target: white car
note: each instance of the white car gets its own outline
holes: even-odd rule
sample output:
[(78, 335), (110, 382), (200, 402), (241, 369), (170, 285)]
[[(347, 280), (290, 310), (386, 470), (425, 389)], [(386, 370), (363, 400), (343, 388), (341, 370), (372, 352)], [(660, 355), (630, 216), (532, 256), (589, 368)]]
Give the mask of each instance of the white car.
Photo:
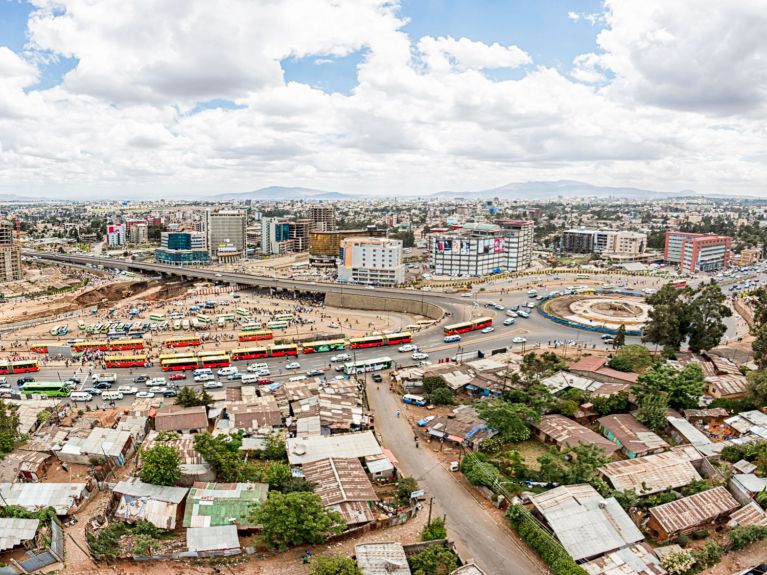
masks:
[(265, 363), (253, 363), (255, 364), (251, 364), (247, 367), (247, 371), (252, 372), (258, 372), (264, 370), (268, 370), (268, 365)]
[(513, 343), (517, 343), (519, 344), (526, 343), (526, 338), (517, 336), (519, 337), (514, 337), (512, 340)]
[(512, 325), (516, 322), (515, 321), (513, 318), (509, 318), (505, 320), (504, 319), (503, 325), (508, 326)]
[(473, 296), (473, 293), (471, 292), (464, 292), (460, 297), (469, 298)]
[(152, 398), (156, 395), (153, 392), (149, 391), (141, 391), (136, 394), (137, 399), (138, 398)]
[(153, 389), (152, 390), (153, 393), (158, 394), (162, 394), (166, 392), (170, 388), (163, 386), (159, 386), (161, 387), (156, 387)]
[(335, 322), (331, 322), (333, 323), (328, 324), (328, 327), (335, 329), (339, 327), (339, 324)]
[(201, 374), (194, 376), (194, 378), (193, 378), (195, 382), (206, 382), (215, 379), (213, 375), (211, 374)]
[(331, 357), (330, 361), (332, 362), (336, 362), (347, 361), (351, 359), (350, 355), (346, 353), (341, 353), (343, 354), (338, 354)]
[(416, 352), (411, 355), (412, 360), (424, 360), (429, 358), (429, 354), (422, 352)]
[(237, 367), (231, 366), (233, 367), (224, 367), (218, 370), (217, 373), (220, 376), (228, 376), (237, 373), (239, 371)]
[(119, 386), (117, 390), (117, 392), (121, 393), (124, 395), (134, 395), (138, 393), (138, 388), (133, 386)]
[(166, 384), (167, 382), (165, 378), (166, 377), (156, 377), (148, 380), (145, 384), (148, 387), (158, 386), (162, 386)]
[(531, 309), (535, 308), (536, 307), (536, 303), (532, 302), (528, 302), (527, 305), (528, 308)]
[(514, 318), (518, 317), (518, 316), (517, 312), (511, 310), (507, 310), (506, 313), (506, 315), (512, 318)]
[(222, 274), (221, 273), (217, 273), (216, 272), (215, 277), (222, 277)]
[(291, 370), (300, 369), (300, 367), (301, 367), (299, 362), (289, 362), (285, 367), (285, 369)]
[(414, 345), (412, 344), (406, 344), (399, 347), (398, 350), (400, 352), (406, 353), (414, 350), (418, 348)]
[(481, 330), (481, 333), (491, 333), (494, 331), (494, 327), (490, 326)]
[(208, 381), (203, 384), (203, 388), (206, 389), (212, 389), (223, 388), (223, 383), (222, 383), (218, 381)]

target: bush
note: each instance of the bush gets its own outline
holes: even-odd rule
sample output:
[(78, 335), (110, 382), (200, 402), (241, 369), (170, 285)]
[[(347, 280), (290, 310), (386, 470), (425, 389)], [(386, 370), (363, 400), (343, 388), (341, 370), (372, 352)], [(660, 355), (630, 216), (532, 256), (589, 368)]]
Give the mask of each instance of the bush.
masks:
[(736, 526), (730, 533), (730, 539), (733, 550), (737, 550), (742, 549), (755, 542), (767, 539), (767, 526), (749, 525), (751, 526)]
[(422, 531), (422, 541), (429, 541), (447, 538), (447, 531), (444, 519), (440, 518), (436, 518), (426, 525), (424, 527)]
[(684, 550), (671, 553), (664, 556), (661, 561), (661, 565), (666, 569), (669, 575), (683, 575), (691, 570), (695, 564), (695, 560), (689, 552)]
[(413, 478), (402, 478), (397, 483), (397, 489), (395, 494), (395, 498), (399, 506), (403, 507), (409, 505), (410, 501), (410, 494), (419, 489), (417, 481)]
[(408, 563), (412, 571), (413, 575), (443, 575), (451, 572), (458, 567), (458, 558), (451, 550), (446, 547), (435, 545), (427, 548), (423, 551), (408, 558)]
[(709, 534), (708, 530), (702, 529), (696, 531), (691, 534), (693, 539), (696, 540), (701, 540), (706, 539), (709, 535)]
[(316, 557), (311, 569), (311, 575), (363, 575), (362, 572), (356, 564), (354, 560), (348, 557), (336, 556), (338, 557), (326, 557), (320, 556)]
[(447, 387), (438, 387), (428, 394), (427, 398), (430, 403), (434, 405), (453, 405), (455, 401), (453, 392)]
[(708, 541), (702, 550), (693, 552), (693, 557), (695, 558), (696, 568), (705, 569), (717, 564), (721, 560), (722, 548), (716, 541)]

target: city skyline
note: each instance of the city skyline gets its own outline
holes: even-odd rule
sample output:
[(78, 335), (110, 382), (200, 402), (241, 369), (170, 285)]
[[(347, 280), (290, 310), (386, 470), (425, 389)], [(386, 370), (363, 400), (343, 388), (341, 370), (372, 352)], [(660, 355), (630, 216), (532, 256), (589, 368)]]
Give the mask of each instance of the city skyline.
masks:
[(604, 186), (626, 186), (674, 193), (689, 189), (706, 194), (763, 196), (766, 177), (763, 124), (767, 91), (763, 39), (767, 19), (759, 2), (576, 2), (412, 1), (317, 2), (129, 3), (35, 0), (0, 3), (0, 194), (61, 199), (126, 198), (196, 198), (246, 192), (273, 185), (305, 187), (358, 195), (416, 196), (445, 191), (487, 190), (510, 182), (576, 180)]

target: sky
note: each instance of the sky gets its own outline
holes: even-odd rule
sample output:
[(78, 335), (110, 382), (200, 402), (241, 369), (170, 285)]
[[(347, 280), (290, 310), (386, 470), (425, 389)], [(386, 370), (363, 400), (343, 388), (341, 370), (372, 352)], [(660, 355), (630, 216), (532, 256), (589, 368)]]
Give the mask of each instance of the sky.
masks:
[(361, 194), (412, 195), (447, 190), (480, 190), (515, 182), (565, 179), (667, 191), (694, 190), (705, 193), (767, 196), (767, 11), (759, 0), (331, 0), (0, 0), (0, 193), (53, 198), (189, 198), (253, 190), (271, 185), (298, 186)]

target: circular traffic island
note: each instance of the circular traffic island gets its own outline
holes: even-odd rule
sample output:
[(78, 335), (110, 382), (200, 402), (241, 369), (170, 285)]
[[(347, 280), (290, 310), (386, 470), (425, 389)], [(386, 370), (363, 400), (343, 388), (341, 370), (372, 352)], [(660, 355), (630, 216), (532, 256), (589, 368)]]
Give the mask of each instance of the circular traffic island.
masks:
[(616, 330), (622, 323), (628, 332), (639, 332), (648, 320), (651, 306), (645, 302), (643, 297), (631, 296), (616, 294), (573, 294), (556, 297), (548, 300), (542, 306), (543, 314), (551, 319), (560, 323), (566, 323), (574, 327), (580, 327), (593, 329)]

